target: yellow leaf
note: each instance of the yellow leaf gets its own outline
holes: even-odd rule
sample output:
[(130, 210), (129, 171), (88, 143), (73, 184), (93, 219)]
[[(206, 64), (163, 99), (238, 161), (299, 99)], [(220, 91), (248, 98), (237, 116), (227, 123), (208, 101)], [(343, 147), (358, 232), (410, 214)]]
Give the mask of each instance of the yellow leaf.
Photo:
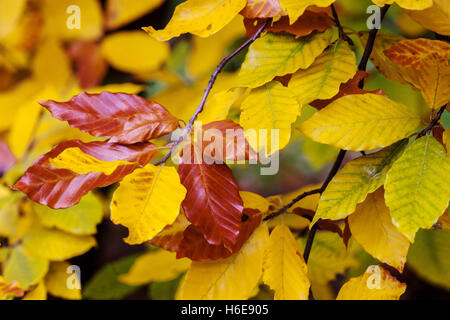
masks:
[(392, 218), (394, 223), (401, 232), (410, 237), (421, 228), (431, 228), (447, 208), (450, 197), (450, 160), (447, 156), (443, 147), (432, 135), (427, 135), (416, 140), (392, 166), (387, 175), (385, 186), (385, 197), (387, 206), (390, 208)]
[(385, 204), (384, 197), (384, 190), (381, 188), (373, 193), (369, 194), (364, 202), (358, 205), (355, 212), (348, 219), (349, 224), (352, 235), (367, 252), (382, 262), (391, 265), (402, 273), (409, 247), (409, 240), (393, 225), (389, 209)]
[(180, 291), (176, 298), (183, 300), (237, 300), (248, 299), (257, 285), (262, 273), (263, 256), (265, 248), (269, 238), (267, 225), (263, 224), (257, 228), (246, 242), (239, 252), (226, 259), (222, 259), (213, 261), (197, 262), (192, 262), (191, 267), (187, 273), (185, 279), (181, 285)]
[(246, 5), (246, 0), (187, 0), (176, 7), (173, 16), (165, 28), (161, 30), (156, 30), (152, 27), (142, 28), (146, 31), (153, 37), (158, 40), (165, 41), (178, 36), (184, 33), (189, 33), (203, 37), (207, 37), (217, 32), (229, 23)]
[[(289, 208), (287, 212), (294, 212), (296, 208), (308, 210), (315, 212), (316, 211), (320, 196), (319, 194), (314, 194), (304, 198), (297, 202), (290, 208)], [(282, 201), (284, 205), (290, 204), (292, 200), (303, 193), (309, 191), (320, 188), (320, 185), (308, 185), (310, 186), (303, 187), (297, 190), (282, 196)]]
[(21, 16), (26, 6), (26, 0), (2, 0), (0, 3), (0, 39), (5, 37), (9, 35), (15, 28), (18, 23)]
[(412, 112), (405, 106), (391, 100), (385, 96), (369, 93), (365, 94), (347, 95), (336, 100), (301, 124), (298, 128), (307, 136), (317, 142), (329, 144), (342, 149), (355, 151), (372, 150), (390, 145), (395, 142), (410, 135), (418, 128), (421, 123), (420, 117)]
[(307, 277), (307, 266), (298, 247), (297, 243), (289, 228), (283, 224), (275, 227), (270, 236), (268, 244), (265, 253), (263, 265), (264, 272), (263, 275), (263, 281), (275, 291), (275, 300), (308, 300), (310, 283)]
[(47, 272), (50, 263), (44, 258), (40, 258), (21, 245), (16, 247), (12, 250), (11, 255), (4, 266), (3, 273), (5, 280), (9, 283), (16, 281), (18, 282), (21, 288), (26, 289), (31, 285), (36, 284), (44, 277)]
[(307, 228), (310, 224), (310, 220), (304, 217), (297, 215), (298, 214), (285, 213), (273, 219), (270, 219), (267, 223), (269, 228), (273, 228), (281, 224), (281, 225), (285, 225), (292, 229), (297, 230), (302, 230)]
[(49, 158), (49, 164), (55, 167), (70, 170), (78, 174), (82, 175), (87, 174), (90, 172), (103, 173), (106, 175), (110, 175), (119, 167), (125, 165), (130, 165), (135, 164), (131, 162), (118, 160), (114, 161), (106, 161), (100, 160), (83, 152), (78, 147), (67, 148), (55, 158)]
[(45, 206), (35, 203), (33, 203), (34, 210), (37, 214), (41, 223), (45, 226), (50, 228), (55, 227), (64, 231), (78, 235), (87, 235), (96, 233), (96, 225), (102, 220), (103, 214), (103, 205), (99, 198), (92, 192), (82, 198), (79, 204), (63, 210), (55, 210)]
[(167, 43), (162, 43), (149, 37), (144, 33), (140, 31), (123, 31), (107, 36), (102, 43), (102, 52), (106, 60), (115, 68), (121, 71), (132, 73), (142, 73), (154, 71), (160, 67), (162, 63), (166, 61), (169, 55), (169, 47)]
[(81, 300), (81, 289), (76, 287), (69, 287), (70, 282), (70, 278), (72, 275), (69, 268), (69, 273), (67, 273), (68, 269), (71, 265), (67, 262), (63, 261), (64, 262), (53, 262), (50, 264), (50, 268), (45, 278), (45, 285), (49, 293), (53, 296), (65, 299), (76, 300)]
[(433, 4), (433, 0), (372, 0), (372, 2), (379, 6), (383, 6), (386, 4), (391, 4), (395, 1), (399, 6), (405, 9), (416, 10), (423, 10), (428, 8), (432, 6)]
[[(300, 113), (300, 108), (292, 92), (277, 81), (273, 81), (260, 88), (252, 90), (250, 94), (242, 103), (241, 107), (240, 124), (247, 135), (247, 130), (255, 130), (256, 135), (252, 137), (247, 138), (250, 145), (254, 150), (260, 150), (264, 148), (266, 154), (271, 154), (285, 147), (289, 142), (291, 135), (291, 124), (295, 122), (297, 117)], [(273, 134), (279, 133), (279, 142), (272, 138)], [(265, 130), (267, 140), (262, 135), (260, 130)], [(255, 136), (259, 137), (258, 142)]]
[(255, 209), (263, 213), (267, 212), (269, 208), (269, 203), (266, 199), (259, 195), (255, 193), (244, 191), (240, 191), (239, 193), (243, 201), (244, 207), (245, 208)]
[(166, 226), (173, 223), (179, 214), (181, 202), (185, 199), (186, 189), (181, 185), (179, 176), (175, 168), (171, 167), (157, 167), (149, 163), (146, 167), (136, 170), (131, 174), (124, 178), (115, 192), (111, 204), (111, 218), (114, 223), (126, 226), (129, 230), (129, 236), (124, 240), (129, 244), (139, 244), (152, 238)]
[(237, 86), (241, 86), (255, 88), (269, 82), (277, 76), (281, 76), (295, 72), (300, 69), (304, 69), (308, 68), (330, 43), (332, 39), (332, 30), (328, 29), (322, 33), (313, 33), (308, 36), (296, 39), (295, 36), (267, 33), (255, 41), (250, 47), (244, 62), (241, 67), (238, 80)]
[(336, 1), (334, 0), (279, 0), (281, 6), (284, 10), (288, 12), (289, 18), (291, 24), (295, 22), (304, 12), (307, 7), (314, 5), (320, 7), (327, 7)]
[(216, 121), (224, 120), (226, 119), (231, 108), (239, 104), (239, 101), (241, 101), (245, 93), (245, 88), (232, 88), (234, 89), (225, 90), (217, 93), (210, 97), (207, 101), (202, 112), (201, 112), (196, 120), (201, 121), (205, 124)]
[(395, 278), (385, 269), (381, 266), (375, 265), (373, 266), (369, 266), (364, 274), (358, 277), (350, 279), (348, 282), (343, 285), (338, 294), (337, 300), (398, 300), (405, 291), (406, 289), (406, 284), (400, 282)]
[(130, 270), (125, 274), (119, 276), (119, 280), (124, 283), (130, 285), (140, 285), (152, 282), (163, 282), (171, 280), (177, 277), (181, 273), (185, 271), (189, 268), (191, 262), (188, 258), (176, 259), (176, 253), (165, 251), (167, 250), (159, 250), (146, 253), (137, 258)]
[(108, 0), (106, 7), (106, 15), (105, 22), (107, 30), (112, 30), (127, 24), (132, 21), (159, 7), (165, 0), (143, 0), (132, 2), (125, 0)]
[(424, 10), (404, 10), (411, 18), (424, 27), (442, 35), (450, 36), (450, 7), (448, 4), (448, 0), (433, 0), (433, 6), (428, 8)]
[(445, 131), (443, 133), (442, 139), (446, 149), (448, 157), (450, 157), (450, 129), (445, 129)]
[(301, 106), (309, 103), (317, 99), (329, 99), (335, 96), (339, 91), (341, 83), (346, 82), (353, 77), (357, 70), (355, 53), (350, 48), (346, 41), (338, 41), (325, 51), (322, 55), (318, 57), (310, 67), (305, 70), (299, 70), (292, 76), (288, 86), (296, 96)]
[(97, 244), (94, 237), (88, 236), (77, 236), (53, 229), (35, 228), (23, 238), (22, 243), (23, 247), (25, 248), (30, 252), (39, 257), (53, 261), (62, 261), (82, 254), (88, 251)]
[(347, 163), (336, 175), (331, 181), (322, 195), (313, 221), (314, 223), (319, 219), (327, 219), (336, 220), (343, 219), (354, 212), (357, 204), (363, 202), (368, 194), (373, 192), (383, 185), (385, 181), (387, 172), (402, 153), (406, 146), (408, 140), (404, 140), (390, 147), (374, 153), (359, 157)]
[(95, 0), (43, 0), (42, 3), (44, 27), (43, 33), (51, 37), (55, 37), (67, 40), (73, 40), (75, 39), (88, 41), (97, 39), (103, 34), (103, 20), (102, 9), (99, 1)]
[(441, 62), (433, 57), (428, 58), (423, 60), (418, 71), (418, 85), (420, 86), (422, 95), (428, 106), (433, 109), (437, 109), (448, 103), (450, 100), (450, 68), (447, 61), (441, 61)]
[(40, 281), (35, 288), (34, 288), (26, 294), (22, 300), (47, 300), (47, 290), (43, 281)]
[[(145, 86), (140, 84), (130, 83), (120, 83), (116, 84), (109, 84), (99, 87), (92, 88), (84, 91), (94, 94), (95, 93), (100, 93), (104, 91), (107, 91), (115, 93), (118, 92), (132, 94), (137, 94), (145, 90)], [(81, 90), (74, 93), (72, 94), (74, 95), (78, 94), (83, 90)]]
[(68, 56), (57, 39), (48, 39), (39, 46), (32, 66), (33, 76), (38, 83), (48, 84), (59, 90), (67, 84), (71, 76), (71, 63)]

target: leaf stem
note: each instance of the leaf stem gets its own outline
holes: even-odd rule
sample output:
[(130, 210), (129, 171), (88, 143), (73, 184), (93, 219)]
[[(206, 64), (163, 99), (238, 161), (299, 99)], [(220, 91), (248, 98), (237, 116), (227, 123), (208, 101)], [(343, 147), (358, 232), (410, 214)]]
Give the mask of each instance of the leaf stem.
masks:
[(421, 131), (417, 136), (417, 138), (419, 138), (425, 135), (433, 129), (433, 128), (438, 122), (442, 116), (446, 107), (446, 104), (439, 109), (439, 110), (437, 114), (426, 128)]
[(169, 152), (159, 161), (154, 165), (160, 165), (166, 162), (172, 154), (174, 150), (193, 129), (193, 125), (195, 121), (198, 116), (203, 110), (207, 98), (215, 82), (218, 75), (222, 70), (226, 64), (230, 60), (245, 48), (256, 40), (261, 34), (267, 26), (270, 23), (271, 19), (267, 19), (254, 35), (247, 40), (238, 48), (230, 54), (223, 59), (216, 68), (211, 77), (204, 92), (203, 96), (196, 110), (190, 119), (189, 122), (184, 129), (182, 134), (175, 142)]

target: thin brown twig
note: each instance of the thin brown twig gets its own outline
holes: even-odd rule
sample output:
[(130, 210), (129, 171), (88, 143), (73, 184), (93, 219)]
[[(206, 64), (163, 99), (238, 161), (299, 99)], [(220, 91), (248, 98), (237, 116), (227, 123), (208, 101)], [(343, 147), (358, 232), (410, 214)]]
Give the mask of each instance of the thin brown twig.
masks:
[(245, 48), (256, 40), (261, 34), (267, 26), (270, 23), (271, 19), (267, 19), (254, 35), (247, 40), (238, 48), (222, 60), (216, 68), (211, 77), (204, 92), (203, 96), (196, 110), (185, 127), (182, 134), (175, 142), (172, 147), (169, 151), (162, 159), (158, 161), (155, 165), (160, 165), (166, 162), (172, 154), (175, 149), (192, 130), (194, 123), (198, 116), (203, 110), (207, 98), (215, 82), (218, 75), (222, 70), (226, 64), (230, 60)]
[(417, 138), (419, 138), (425, 135), (433, 129), (433, 128), (438, 122), (442, 116), (446, 108), (446, 104), (439, 109), (439, 110), (437, 114), (430, 123), (427, 127), (420, 132), (418, 133)]
[(345, 33), (343, 28), (340, 22), (340, 20), (335, 7), (334, 4), (331, 4), (331, 8), (333, 17), (333, 19), (339, 31), (339, 38), (345, 41), (351, 46), (355, 45), (354, 44), (352, 39)]

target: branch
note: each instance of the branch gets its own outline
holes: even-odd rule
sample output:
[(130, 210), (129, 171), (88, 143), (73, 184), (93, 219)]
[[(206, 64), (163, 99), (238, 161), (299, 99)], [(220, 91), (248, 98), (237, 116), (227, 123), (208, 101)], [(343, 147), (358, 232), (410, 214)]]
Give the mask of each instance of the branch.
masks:
[(339, 31), (339, 38), (345, 41), (351, 46), (355, 45), (354, 44), (352, 40), (344, 31), (342, 26), (341, 26), (339, 18), (336, 10), (334, 4), (331, 4), (331, 8), (333, 16), (333, 19)]
[(422, 130), (417, 136), (417, 138), (419, 138), (425, 135), (433, 129), (433, 128), (438, 122), (443, 114), (446, 107), (446, 104), (439, 109), (439, 110), (436, 116), (425, 129)]
[(198, 116), (203, 110), (207, 98), (215, 82), (218, 75), (222, 70), (226, 64), (230, 60), (245, 48), (256, 40), (261, 34), (269, 23), (270, 23), (271, 19), (267, 19), (264, 23), (257, 31), (254, 35), (247, 40), (238, 48), (222, 60), (217, 67), (213, 73), (204, 92), (202, 99), (196, 110), (190, 119), (187, 125), (178, 140), (174, 143), (172, 147), (166, 155), (159, 161), (154, 165), (160, 165), (166, 162), (172, 154), (174, 150), (193, 129), (193, 125), (195, 121)]

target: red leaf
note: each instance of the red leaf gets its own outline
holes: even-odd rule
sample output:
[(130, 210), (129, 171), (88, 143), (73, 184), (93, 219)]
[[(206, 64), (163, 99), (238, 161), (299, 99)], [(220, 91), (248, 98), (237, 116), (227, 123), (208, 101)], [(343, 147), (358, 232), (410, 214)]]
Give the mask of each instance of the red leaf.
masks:
[(147, 141), (167, 134), (176, 129), (178, 125), (178, 119), (174, 117), (162, 106), (154, 102), (145, 99), (136, 95), (121, 93), (111, 93), (106, 91), (99, 94), (93, 94), (81, 93), (67, 102), (57, 102), (49, 100), (39, 103), (51, 112), (53, 116), (60, 120), (68, 122), (70, 126), (74, 127), (98, 137), (103, 137), (110, 138), (110, 142), (128, 144)]
[(101, 49), (99, 44), (95, 42), (86, 42), (78, 41), (71, 44), (68, 50), (69, 55), (75, 62), (77, 70), (77, 76), (80, 82), (80, 86), (84, 89), (92, 88), (100, 84), (106, 73), (108, 65), (101, 52)]
[(357, 71), (353, 78), (346, 82), (340, 85), (340, 89), (338, 93), (333, 97), (329, 99), (325, 100), (316, 100), (310, 103), (314, 107), (319, 110), (325, 107), (332, 102), (342, 97), (347, 95), (358, 94), (372, 93), (376, 94), (385, 95), (383, 91), (380, 89), (369, 91), (359, 88), (358, 85), (360, 81), (368, 76), (367, 72), (363, 71)]
[(288, 14), (282, 9), (278, 0), (248, 0), (246, 7), (239, 13), (246, 18), (267, 18), (279, 16)]
[(0, 141), (0, 175), (1, 175), (12, 166), (15, 164), (15, 158), (13, 154), (11, 152), (8, 146), (2, 141)]
[(243, 209), (243, 202), (239, 194), (239, 189), (228, 166), (224, 164), (188, 164), (180, 163), (178, 169), (181, 182), (187, 189), (187, 194), (185, 199), (182, 204), (186, 216), (191, 223), (199, 228), (208, 242), (214, 245), (219, 245), (224, 244), (230, 251), (238, 238)]
[[(217, 154), (215, 152), (208, 152), (211, 156), (211, 158), (217, 161), (222, 161), (226, 160), (237, 161), (249, 160), (251, 159), (256, 161), (258, 157), (257, 153), (252, 149), (245, 138), (244, 131), (242, 127), (231, 120), (222, 120), (220, 121), (215, 121), (207, 124), (202, 127), (203, 133), (203, 139), (202, 137), (203, 145), (197, 149), (202, 150), (202, 154), (205, 156), (204, 150), (210, 145), (217, 144), (216, 138), (221, 139), (220, 143), (223, 145), (222, 153)], [(217, 135), (213, 135), (214, 138), (209, 139), (212, 141), (205, 141), (205, 132), (212, 129), (218, 130)], [(229, 139), (227, 139), (227, 133), (228, 131)]]
[[(298, 18), (298, 20), (291, 25), (289, 23), (289, 19), (286, 15), (266, 28), (267, 31), (278, 32), (286, 32), (294, 35), (298, 38), (299, 37), (308, 35), (316, 30), (320, 32), (324, 31), (334, 24), (332, 20), (326, 12), (314, 12), (306, 10), (303, 15)], [(266, 19), (249, 19), (245, 18), (244, 23), (247, 33), (247, 37), (251, 37), (262, 25)]]
[(133, 145), (123, 145), (106, 142), (96, 142), (84, 143), (78, 140), (72, 140), (63, 142), (54, 147), (51, 151), (38, 158), (28, 169), (23, 176), (12, 188), (24, 192), (32, 200), (55, 209), (68, 208), (78, 203), (83, 196), (93, 189), (99, 187), (104, 187), (113, 184), (132, 172), (140, 166), (136, 165), (125, 165), (118, 167), (110, 176), (103, 173), (91, 173), (80, 175), (69, 170), (51, 167), (48, 160), (57, 156), (67, 148), (78, 147), (84, 152), (100, 160), (110, 161), (119, 160), (134, 162), (144, 165), (148, 163), (153, 158), (156, 153), (156, 147), (150, 143), (141, 143)]

